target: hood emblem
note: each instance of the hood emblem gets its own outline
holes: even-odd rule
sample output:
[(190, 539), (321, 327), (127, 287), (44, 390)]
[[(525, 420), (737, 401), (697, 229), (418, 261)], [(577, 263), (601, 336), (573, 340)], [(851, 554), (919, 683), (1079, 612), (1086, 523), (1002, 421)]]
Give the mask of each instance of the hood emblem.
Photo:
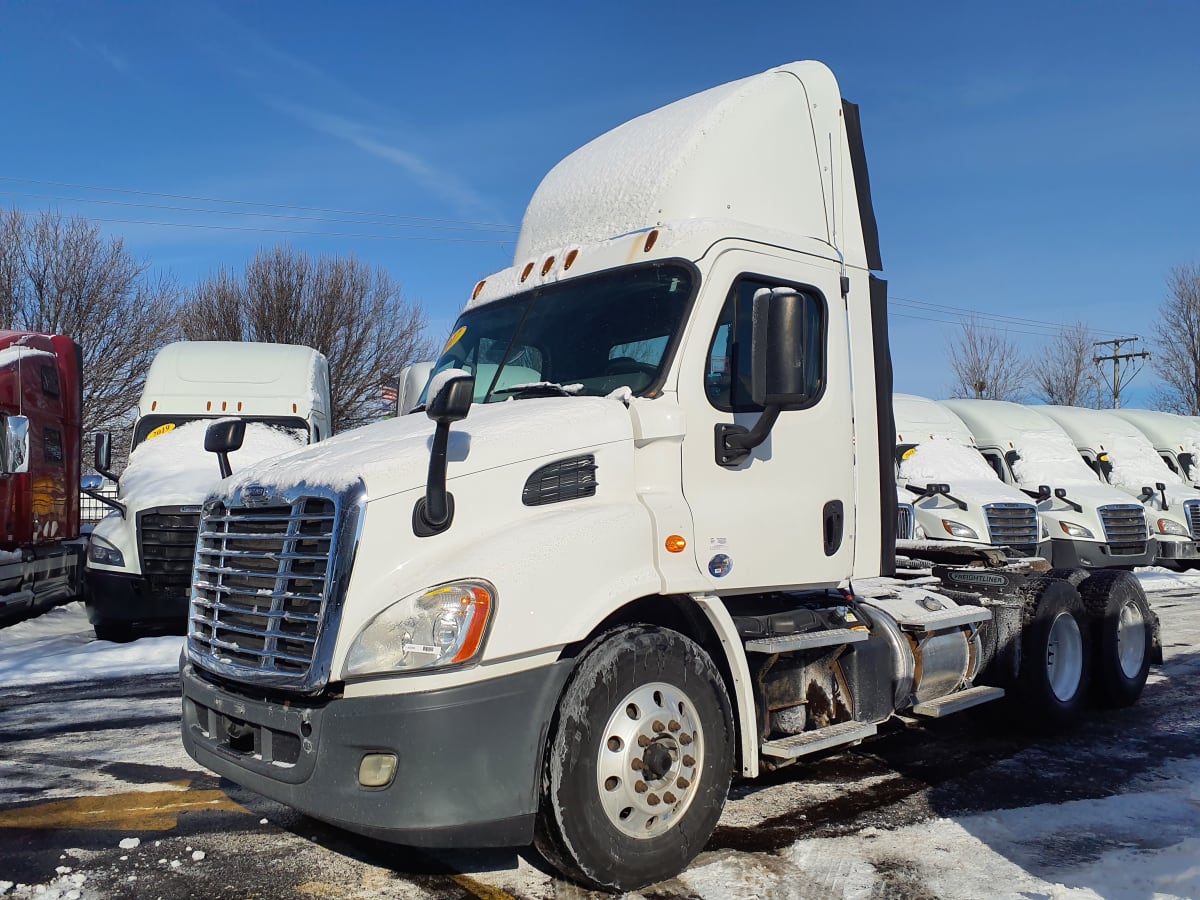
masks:
[(265, 486), (257, 484), (253, 484), (245, 487), (242, 491), (241, 497), (242, 501), (246, 506), (255, 507), (266, 506), (270, 500), (270, 492)]

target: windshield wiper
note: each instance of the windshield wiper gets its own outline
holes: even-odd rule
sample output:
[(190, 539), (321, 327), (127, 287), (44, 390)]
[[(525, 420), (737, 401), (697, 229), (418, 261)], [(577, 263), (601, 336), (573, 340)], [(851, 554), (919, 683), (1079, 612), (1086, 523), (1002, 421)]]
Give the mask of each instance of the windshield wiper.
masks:
[(552, 382), (536, 382), (516, 385), (491, 391), (492, 395), (511, 394), (515, 397), (528, 396), (576, 396), (584, 387), (579, 384), (563, 385)]

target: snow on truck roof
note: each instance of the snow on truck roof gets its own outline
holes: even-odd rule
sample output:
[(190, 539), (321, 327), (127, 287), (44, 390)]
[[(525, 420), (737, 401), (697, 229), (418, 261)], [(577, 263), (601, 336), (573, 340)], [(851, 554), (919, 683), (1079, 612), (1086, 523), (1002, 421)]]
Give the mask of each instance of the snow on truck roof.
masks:
[(893, 397), (893, 407), (898, 443), (915, 444), (934, 438), (948, 438), (969, 446), (975, 446), (975, 440), (969, 428), (955, 413), (932, 399), (914, 395), (895, 393)]
[(1176, 453), (1181, 451), (1192, 452), (1192, 447), (1200, 444), (1200, 424), (1192, 418), (1162, 411), (1135, 409), (1120, 409), (1110, 411), (1115, 415), (1129, 422), (1145, 435), (1158, 448), (1164, 448)]
[(1009, 401), (974, 399), (946, 399), (937, 403), (950, 410), (966, 424), (980, 446), (1006, 447), (1022, 432), (1046, 432), (1063, 433), (1062, 428), (1051, 418), (1033, 408)]
[[(668, 225), (654, 256), (680, 255), (683, 243), (700, 254), (718, 237), (756, 238), (793, 247), (816, 240), (833, 259), (840, 251), (847, 265), (867, 269), (871, 260), (864, 240), (849, 137), (839, 87), (831, 71), (821, 62), (801, 60), (692, 95), (617, 126), (566, 157), (545, 176), (527, 207), (511, 268), (486, 279), (472, 303), (484, 303), (510, 292), (563, 277), (562, 261), (569, 251)], [(514, 278), (530, 266), (532, 278)]]
[(293, 401), (298, 405), (297, 415), (305, 416), (324, 394), (328, 380), (328, 362), (320, 352), (305, 346), (258, 342), (193, 341), (172, 343), (162, 348), (155, 357), (148, 372), (139, 407), (139, 415), (151, 413), (150, 404), (157, 402), (161, 408), (165, 399), (174, 398), (186, 402), (234, 399), (287, 399), (288, 412)]

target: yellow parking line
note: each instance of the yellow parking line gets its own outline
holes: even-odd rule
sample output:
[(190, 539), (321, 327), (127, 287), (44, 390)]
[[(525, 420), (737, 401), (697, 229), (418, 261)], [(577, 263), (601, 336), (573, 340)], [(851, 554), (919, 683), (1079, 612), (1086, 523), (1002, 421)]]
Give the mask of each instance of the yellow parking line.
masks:
[(179, 815), (186, 812), (205, 811), (227, 811), (249, 814), (248, 810), (233, 801), (221, 790), (187, 790), (188, 782), (184, 781), (178, 790), (136, 791), (97, 797), (82, 797), (46, 802), (32, 806), (0, 811), (0, 828), (49, 829), (61, 828), (166, 831), (176, 827)]

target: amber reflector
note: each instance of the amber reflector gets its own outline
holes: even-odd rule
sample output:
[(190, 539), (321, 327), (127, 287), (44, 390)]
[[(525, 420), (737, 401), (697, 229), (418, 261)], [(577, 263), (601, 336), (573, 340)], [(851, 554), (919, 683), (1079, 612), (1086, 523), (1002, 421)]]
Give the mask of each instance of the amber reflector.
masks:
[(157, 401), (153, 401), (152, 404), (152, 408), (151, 406), (152, 411), (156, 410), (157, 405)]
[(472, 293), (471, 298), (473, 301), (478, 297), (484, 287), (486, 280), (482, 280), (477, 283)]
[(571, 249), (565, 258), (563, 268), (565, 270), (569, 269), (574, 263), (578, 255), (578, 249)]
[(665, 542), (665, 546), (668, 552), (675, 553), (683, 552), (687, 545), (686, 539), (679, 535), (669, 535)]
[(534, 262), (528, 262), (524, 268), (520, 277), (520, 281), (523, 282), (528, 278), (532, 271), (534, 266)]
[(644, 252), (649, 252), (655, 244), (659, 235), (659, 231), (657, 229), (650, 231), (646, 238), (644, 248)]
[(544, 276), (551, 270), (555, 262), (555, 256), (550, 256), (545, 261), (541, 269), (541, 275)]

